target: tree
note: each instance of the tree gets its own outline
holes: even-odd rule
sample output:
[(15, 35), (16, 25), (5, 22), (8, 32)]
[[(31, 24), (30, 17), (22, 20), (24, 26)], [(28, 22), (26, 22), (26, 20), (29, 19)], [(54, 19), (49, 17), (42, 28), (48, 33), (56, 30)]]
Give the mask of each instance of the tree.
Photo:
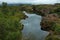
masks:
[(2, 2), (2, 6), (3, 8), (7, 7), (7, 3), (6, 2)]
[(7, 14), (8, 10), (7, 7), (7, 3), (6, 2), (2, 2), (2, 12), (3, 14)]

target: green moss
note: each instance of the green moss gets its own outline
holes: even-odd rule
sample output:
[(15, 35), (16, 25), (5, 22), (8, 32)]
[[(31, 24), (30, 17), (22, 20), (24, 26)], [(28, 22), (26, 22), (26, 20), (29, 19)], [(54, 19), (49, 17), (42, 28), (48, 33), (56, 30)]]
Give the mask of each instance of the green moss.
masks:
[(55, 32), (60, 33), (60, 23), (56, 23)]

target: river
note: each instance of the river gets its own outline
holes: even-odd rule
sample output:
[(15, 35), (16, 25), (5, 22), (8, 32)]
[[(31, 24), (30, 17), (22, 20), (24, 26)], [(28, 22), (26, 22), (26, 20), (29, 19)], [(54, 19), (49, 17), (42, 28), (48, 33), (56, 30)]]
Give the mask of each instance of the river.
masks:
[(22, 31), (23, 37), (22, 35), (22, 40), (45, 40), (46, 37), (49, 33), (45, 31), (41, 30), (40, 22), (41, 22), (42, 17), (38, 15), (34, 14), (30, 14), (24, 11), (22, 12), (27, 16), (29, 17), (27, 18), (24, 20), (25, 19), (21, 20), (21, 22), (24, 26), (23, 30)]

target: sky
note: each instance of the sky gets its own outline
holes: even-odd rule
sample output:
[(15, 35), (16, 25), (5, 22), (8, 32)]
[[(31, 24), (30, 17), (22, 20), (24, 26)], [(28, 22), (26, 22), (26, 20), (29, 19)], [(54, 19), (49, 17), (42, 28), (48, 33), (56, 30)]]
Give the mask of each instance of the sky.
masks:
[(0, 3), (4, 2), (11, 3), (25, 3), (36, 4), (49, 4), (60, 3), (60, 0), (0, 0)]

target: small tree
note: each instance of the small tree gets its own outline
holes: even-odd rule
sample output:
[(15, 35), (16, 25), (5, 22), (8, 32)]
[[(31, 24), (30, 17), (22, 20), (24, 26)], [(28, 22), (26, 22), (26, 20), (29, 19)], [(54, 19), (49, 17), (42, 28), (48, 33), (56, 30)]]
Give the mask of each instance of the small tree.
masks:
[(6, 2), (2, 2), (2, 12), (3, 14), (7, 14), (8, 10), (7, 7), (7, 3)]

